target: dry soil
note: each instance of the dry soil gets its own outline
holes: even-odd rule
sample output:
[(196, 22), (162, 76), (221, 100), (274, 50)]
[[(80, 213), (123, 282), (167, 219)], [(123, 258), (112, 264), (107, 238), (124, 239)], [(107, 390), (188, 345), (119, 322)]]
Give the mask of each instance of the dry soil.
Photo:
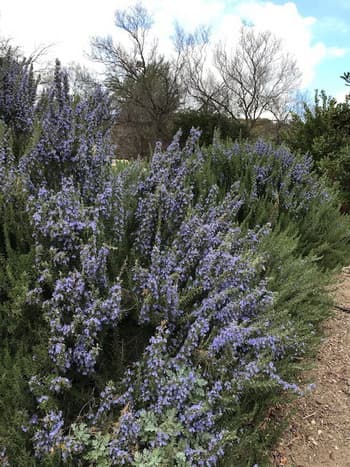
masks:
[(314, 390), (306, 396), (298, 399), (288, 406), (287, 411), (295, 411), (285, 432), (279, 444), (273, 453), (271, 461), (273, 466), (302, 467), (350, 467), (350, 272), (349, 268), (344, 268), (335, 291), (337, 305), (346, 310), (335, 308), (333, 316), (325, 322), (325, 336), (319, 350), (316, 367), (307, 374), (307, 379), (313, 381), (316, 386)]

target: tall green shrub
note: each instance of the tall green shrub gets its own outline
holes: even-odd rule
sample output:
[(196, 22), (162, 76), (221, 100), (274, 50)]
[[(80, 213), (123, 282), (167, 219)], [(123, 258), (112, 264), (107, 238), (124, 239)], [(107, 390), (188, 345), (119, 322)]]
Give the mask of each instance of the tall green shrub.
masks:
[(222, 139), (229, 139), (233, 140), (246, 138), (248, 135), (245, 125), (231, 119), (223, 114), (210, 112), (203, 110), (186, 110), (175, 113), (173, 126), (175, 134), (180, 128), (182, 131), (181, 140), (181, 144), (184, 144), (190, 134), (191, 128), (200, 128), (201, 132), (200, 140), (199, 141), (201, 145), (207, 146), (211, 144), (216, 131)]
[(340, 192), (341, 208), (343, 212), (348, 212), (350, 208), (350, 192), (349, 188), (350, 168), (350, 105), (349, 100), (339, 103), (333, 98), (328, 97), (323, 90), (320, 93), (316, 91), (313, 107), (305, 104), (303, 115), (294, 115), (283, 136), (285, 143), (295, 152), (299, 152), (303, 154), (309, 153), (315, 162), (315, 166), (318, 172), (325, 175), (327, 177), (329, 185), (334, 185)]

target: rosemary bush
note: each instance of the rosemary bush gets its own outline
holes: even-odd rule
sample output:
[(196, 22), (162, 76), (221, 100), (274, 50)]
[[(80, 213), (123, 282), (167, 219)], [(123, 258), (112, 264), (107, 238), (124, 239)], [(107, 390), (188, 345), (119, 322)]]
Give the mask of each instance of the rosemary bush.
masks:
[[(57, 62), (53, 84), (35, 99), (27, 100), (33, 89), (32, 70), (13, 57), (24, 85), (12, 87), (14, 102), (26, 102), (32, 123), (20, 145), (16, 144), (22, 112), (0, 114), (0, 201), (1, 223), (0, 246), (0, 361), (6, 384), (1, 379), (0, 458), (3, 465), (94, 465), (177, 466), (251, 465), (261, 460), (265, 446), (259, 425), (269, 403), (301, 390), (294, 384), (300, 358), (314, 350), (319, 334), (318, 325), (327, 315), (330, 303), (324, 289), (330, 278), (326, 271), (340, 263), (348, 240), (348, 221), (336, 211), (336, 200), (313, 173), (311, 161), (260, 141), (255, 145), (237, 144), (225, 145), (217, 141), (209, 148), (199, 148), (200, 131), (193, 130), (183, 147), (178, 133), (167, 149), (158, 144), (149, 165), (131, 164), (113, 169), (111, 162), (114, 151), (109, 138), (110, 115), (108, 98), (100, 88), (84, 98), (73, 98), (66, 75)], [(323, 228), (327, 222), (337, 223), (337, 230)], [(7, 88), (4, 77), (0, 90)]]

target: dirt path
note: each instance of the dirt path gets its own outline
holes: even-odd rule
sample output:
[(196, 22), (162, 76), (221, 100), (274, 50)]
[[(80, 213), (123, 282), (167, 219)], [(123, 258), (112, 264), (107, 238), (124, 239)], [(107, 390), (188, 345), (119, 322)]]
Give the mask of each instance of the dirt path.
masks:
[[(316, 385), (316, 389), (309, 395), (299, 399), (293, 403), (289, 410), (297, 410), (279, 445), (273, 453), (273, 466), (302, 467), (316, 467), (320, 466), (339, 467), (350, 467), (350, 313), (335, 310), (334, 316), (325, 323), (325, 338), (320, 348), (318, 355), (317, 367), (311, 371), (310, 378)], [(336, 294), (337, 304), (350, 308), (350, 270), (340, 276), (340, 281)]]

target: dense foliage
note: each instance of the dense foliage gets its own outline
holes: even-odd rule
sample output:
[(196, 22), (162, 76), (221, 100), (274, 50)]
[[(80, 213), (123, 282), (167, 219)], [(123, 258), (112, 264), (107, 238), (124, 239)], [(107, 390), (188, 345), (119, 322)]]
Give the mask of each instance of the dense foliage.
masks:
[(174, 134), (181, 128), (181, 136), (180, 141), (183, 145), (191, 133), (190, 132), (193, 127), (201, 129), (201, 134), (199, 140), (200, 145), (208, 146), (212, 144), (215, 134), (218, 133), (223, 140), (229, 139), (233, 140), (246, 138), (248, 134), (244, 125), (222, 114), (203, 110), (186, 110), (176, 112), (174, 116)]
[(239, 181), (238, 191), (243, 204), (238, 214), (238, 221), (248, 227), (269, 223), (275, 228), (288, 231), (298, 237), (298, 252), (303, 255), (312, 254), (319, 258), (320, 266), (327, 269), (334, 267), (348, 257), (349, 234), (348, 229), (348, 219), (337, 212), (339, 201), (313, 171), (314, 162), (310, 155), (293, 154), (284, 146), (275, 147), (259, 139), (255, 144), (247, 143), (224, 144), (218, 141), (203, 151), (207, 154), (205, 161), (196, 177), (198, 189), (206, 193), (213, 184), (217, 185), (221, 193), (226, 193)]
[(333, 98), (328, 97), (324, 91), (318, 92), (316, 91), (313, 105), (304, 104), (304, 111), (302, 115), (294, 115), (290, 124), (284, 134), (284, 138), (289, 147), (295, 152), (307, 153), (308, 152), (316, 163), (318, 171), (326, 176), (332, 186), (335, 185), (339, 188), (343, 211), (348, 212), (350, 208), (350, 193), (349, 189), (350, 161), (349, 145), (350, 141), (350, 104), (348, 100), (344, 102), (338, 102)]
[[(325, 292), (329, 269), (346, 257), (349, 234), (349, 222), (337, 212), (335, 200), (312, 171), (311, 160), (259, 141), (256, 145), (236, 144), (225, 145), (217, 141), (206, 150), (197, 144), (201, 134), (193, 129), (184, 145), (180, 145), (180, 132), (166, 150), (158, 144), (149, 165), (132, 164), (113, 170), (111, 159), (109, 100), (99, 88), (85, 97), (75, 98), (70, 94), (67, 77), (57, 61), (53, 84), (40, 95), (34, 92), (33, 72), (26, 63), (10, 56), (1, 64), (1, 99), (21, 103), (25, 110), (9, 112), (6, 106), (0, 107), (0, 225), (0, 374), (0, 459), (3, 465), (60, 465), (211, 466), (222, 462), (231, 465), (251, 465), (259, 461), (264, 431), (257, 426), (269, 402), (290, 392), (301, 392), (294, 382), (299, 358), (311, 352), (318, 338), (318, 324), (327, 314), (330, 302)], [(331, 221), (338, 229), (324, 228)]]

